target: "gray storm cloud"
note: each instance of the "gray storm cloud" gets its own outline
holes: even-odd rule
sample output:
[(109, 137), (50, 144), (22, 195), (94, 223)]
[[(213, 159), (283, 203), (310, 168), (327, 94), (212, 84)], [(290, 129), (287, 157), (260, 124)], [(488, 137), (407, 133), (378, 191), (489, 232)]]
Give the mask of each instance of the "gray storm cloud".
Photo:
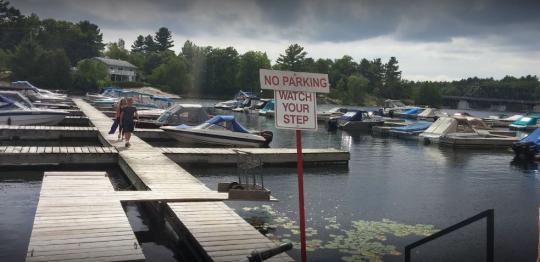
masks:
[(380, 36), (390, 36), (401, 41), (444, 42), (457, 37), (479, 38), (492, 36), (504, 46), (515, 46), (537, 48), (540, 37), (540, 16), (536, 15), (540, 7), (540, 1), (473, 0), (469, 1), (417, 1), (355, 1), (351, 0), (333, 1), (306, 0), (302, 1), (269, 0), (205, 1), (180, 1), (176, 0), (156, 1), (139, 0), (91, 1), (67, 0), (14, 0), (11, 4), (27, 13), (33, 12), (41, 16), (75, 21), (87, 19), (102, 27), (116, 30), (137, 28), (150, 30), (162, 26), (166, 26), (176, 33), (184, 35), (233, 35), (243, 37), (265, 37), (274, 36), (294, 40), (341, 42), (367, 39)]

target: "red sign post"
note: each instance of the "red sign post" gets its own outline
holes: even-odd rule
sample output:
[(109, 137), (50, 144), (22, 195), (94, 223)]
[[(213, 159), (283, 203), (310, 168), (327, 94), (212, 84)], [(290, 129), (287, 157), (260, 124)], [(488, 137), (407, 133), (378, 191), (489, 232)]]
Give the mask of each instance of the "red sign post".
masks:
[(307, 262), (306, 246), (305, 217), (303, 175), (303, 164), (302, 145), (301, 130), (309, 130), (313, 131), (317, 130), (316, 96), (316, 92), (320, 92), (329, 93), (329, 88), (328, 75), (324, 74), (306, 73), (260, 69), (260, 81), (262, 89), (270, 89), (274, 90), (275, 98), (275, 124), (277, 128), (286, 129), (294, 129), (296, 136), (298, 185), (299, 205), (300, 241), (301, 245), (301, 262)]

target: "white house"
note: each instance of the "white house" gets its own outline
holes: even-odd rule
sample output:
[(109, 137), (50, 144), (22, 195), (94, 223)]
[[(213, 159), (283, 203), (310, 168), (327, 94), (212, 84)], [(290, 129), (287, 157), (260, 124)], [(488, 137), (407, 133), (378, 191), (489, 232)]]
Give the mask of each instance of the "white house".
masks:
[(105, 64), (107, 67), (109, 75), (111, 81), (116, 82), (131, 82), (136, 80), (136, 71), (137, 67), (126, 61), (115, 59), (100, 57), (96, 57), (97, 60)]

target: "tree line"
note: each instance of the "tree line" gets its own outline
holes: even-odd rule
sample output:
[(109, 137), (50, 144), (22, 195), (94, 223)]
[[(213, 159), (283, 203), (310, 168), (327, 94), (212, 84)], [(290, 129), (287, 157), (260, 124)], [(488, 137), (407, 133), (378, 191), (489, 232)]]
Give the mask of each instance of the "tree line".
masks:
[[(0, 72), (11, 71), (11, 80), (29, 80), (39, 86), (49, 88), (68, 89), (75, 92), (95, 91), (100, 87), (111, 85), (136, 86), (147, 85), (156, 86), (173, 93), (197, 97), (230, 97), (240, 89), (259, 92), (259, 68), (311, 72), (328, 74), (331, 87), (329, 97), (346, 104), (376, 104), (387, 98), (396, 99), (407, 99), (418, 104), (437, 106), (441, 104), (443, 95), (533, 100), (540, 100), (540, 86), (537, 76), (512, 77), (508, 76), (500, 80), (471, 78), (455, 81), (432, 82), (426, 81), (416, 82), (403, 80), (397, 58), (391, 57), (386, 62), (379, 58), (369, 60), (364, 58), (357, 61), (347, 55), (337, 59), (311, 58), (302, 46), (295, 44), (289, 45), (273, 64), (265, 52), (249, 51), (241, 54), (233, 47), (199, 46), (189, 40), (185, 41), (177, 54), (170, 49), (175, 46), (171, 31), (165, 27), (161, 27), (152, 35), (139, 35), (128, 48), (122, 39), (112, 43), (104, 44), (102, 34), (98, 26), (88, 21), (83, 21), (76, 23), (51, 19), (42, 20), (35, 14), (26, 16), (4, 0), (0, 0)], [(111, 83), (105, 66), (92, 57), (103, 56), (128, 61), (138, 67), (137, 83)]]

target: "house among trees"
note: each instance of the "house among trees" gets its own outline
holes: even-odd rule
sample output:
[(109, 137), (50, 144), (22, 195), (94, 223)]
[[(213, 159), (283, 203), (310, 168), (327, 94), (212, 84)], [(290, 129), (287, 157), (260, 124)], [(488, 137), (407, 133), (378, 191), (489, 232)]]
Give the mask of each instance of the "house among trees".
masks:
[(136, 71), (137, 67), (130, 63), (126, 61), (122, 60), (100, 57), (94, 58), (101, 62), (107, 66), (107, 70), (110, 80), (114, 82), (132, 82), (136, 80)]

